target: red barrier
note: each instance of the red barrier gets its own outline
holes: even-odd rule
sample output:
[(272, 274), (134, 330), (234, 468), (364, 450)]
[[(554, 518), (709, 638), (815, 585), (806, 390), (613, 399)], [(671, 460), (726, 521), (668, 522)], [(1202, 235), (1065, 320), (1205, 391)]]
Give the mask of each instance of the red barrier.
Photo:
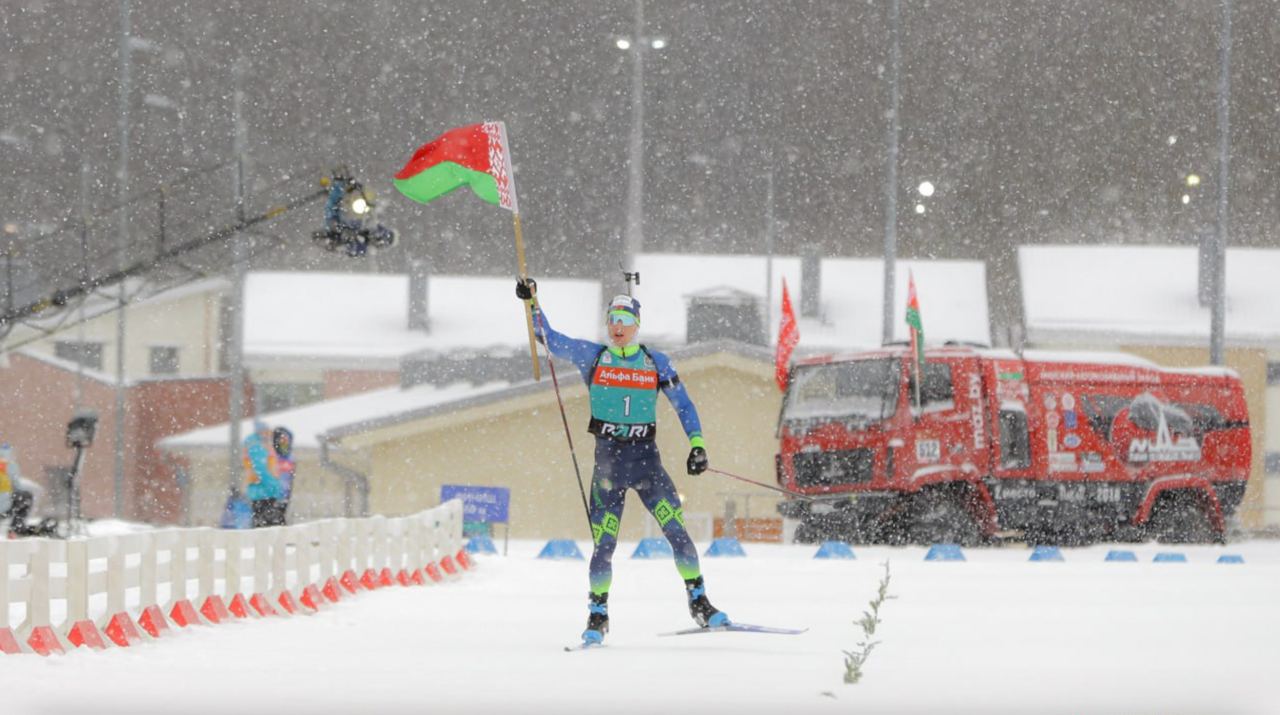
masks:
[(456, 556), (457, 562), (466, 570), (473, 569), (474, 563), (470, 555), (466, 551), (465, 549), (460, 549)]
[(278, 616), (279, 614), (263, 594), (259, 593), (251, 596), (249, 603), (252, 608), (257, 612), (259, 616)]
[(298, 605), (293, 595), (287, 591), (283, 591), (278, 598), (278, 602), (285, 611), (291, 615), (296, 615), (299, 611)]
[(180, 627), (186, 627), (203, 624), (198, 615), (193, 605), (189, 600), (184, 599), (176, 602), (169, 614), (171, 620)]
[(243, 594), (237, 593), (232, 599), (231, 603), (227, 606), (230, 613), (239, 619), (244, 619), (249, 617), (251, 613), (251, 607)]
[(66, 652), (59, 638), (50, 626), (41, 626), (33, 629), (27, 641), (28, 646), (36, 653), (43, 656), (47, 656), (55, 653), (62, 654)]
[(360, 586), (361, 585), (358, 578), (353, 570), (346, 570), (343, 574), (340, 580), (341, 585), (351, 594), (355, 594)]
[(217, 595), (211, 595), (205, 599), (200, 609), (200, 613), (210, 622), (214, 624), (219, 624), (230, 619), (231, 615), (229, 611), (221, 597)]
[(138, 622), (145, 632), (154, 637), (158, 637), (169, 630), (169, 625), (160, 608), (156, 604), (145, 608), (139, 617)]
[(341, 589), (336, 578), (330, 577), (326, 582), (321, 592), (328, 601), (332, 603), (337, 603), (341, 597)]
[(106, 644), (101, 633), (95, 624), (89, 620), (82, 620), (74, 623), (68, 632), (68, 641), (77, 647), (87, 647), (97, 650), (102, 650), (106, 648)]
[(324, 601), (319, 589), (313, 584), (305, 587), (299, 600), (301, 604), (313, 611), (318, 611), (321, 605)]
[(120, 647), (128, 647), (134, 643), (142, 640), (142, 636), (131, 617), (125, 611), (112, 616), (102, 632), (113, 642)]
[(21, 653), (21, 648), (16, 637), (10, 628), (0, 629), (0, 653), (11, 654), (16, 654)]
[(379, 574), (378, 579), (380, 586), (387, 587), (394, 585), (394, 577), (390, 568), (384, 567)]
[(372, 591), (380, 587), (377, 574), (373, 569), (367, 569), (360, 578), (360, 584), (366, 589)]
[(431, 563), (425, 569), (428, 577), (430, 578), (432, 582), (438, 583), (442, 581), (443, 577), (440, 572), (436, 563)]
[(425, 584), (425, 580), (421, 569), (416, 569), (411, 573), (410, 579), (413, 584), (421, 586)]
[(451, 556), (446, 556), (439, 562), (444, 571), (449, 575), (456, 575), (458, 571), (457, 567)]

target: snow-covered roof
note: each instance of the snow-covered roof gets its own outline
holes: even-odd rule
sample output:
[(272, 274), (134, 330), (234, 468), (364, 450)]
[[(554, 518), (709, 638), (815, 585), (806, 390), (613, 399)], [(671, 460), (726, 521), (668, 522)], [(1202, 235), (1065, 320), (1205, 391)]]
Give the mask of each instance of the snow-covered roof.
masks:
[[(1035, 342), (1140, 340), (1166, 343), (1205, 342), (1209, 337), (1210, 311), (1198, 301), (1198, 249), (1194, 247), (1097, 245), (1091, 246), (1020, 246), (1019, 264), (1028, 339)], [(1232, 342), (1258, 344), (1280, 343), (1280, 311), (1276, 311), (1276, 277), (1280, 275), (1280, 249), (1228, 249), (1226, 259), (1226, 338)]]
[[(284, 426), (293, 431), (295, 449), (312, 450), (319, 448), (319, 436), (334, 429), (382, 418), (390, 414), (404, 413), (466, 400), (508, 389), (509, 383), (494, 382), (481, 385), (461, 383), (440, 387), (421, 385), (405, 389), (394, 387), (371, 391), (245, 419), (241, 422), (241, 436), (252, 434), (254, 419), (260, 419), (273, 427)], [(164, 438), (156, 444), (163, 450), (182, 451), (215, 448), (224, 449), (230, 440), (230, 422), (194, 430)]]
[[(990, 336), (985, 263), (980, 261), (899, 259), (896, 264), (893, 333), (893, 340), (908, 340), (910, 336), (905, 319), (909, 274), (914, 276), (926, 344), (939, 344), (950, 341), (990, 344)], [(878, 345), (882, 342), (884, 267), (883, 259), (833, 258), (821, 262), (821, 288), (822, 324), (802, 320), (800, 344), (817, 346)], [(812, 341), (806, 344), (805, 328), (813, 335)]]
[[(764, 299), (767, 288), (768, 258), (758, 255), (654, 254), (637, 255), (634, 267), (641, 272), (641, 284), (633, 290), (641, 301), (644, 339), (663, 344), (687, 343), (687, 304), (690, 297), (745, 293)], [(883, 266), (882, 259), (828, 258), (819, 262), (821, 318), (800, 320), (800, 349), (809, 351), (862, 349), (882, 344)], [(985, 264), (978, 261), (940, 260), (898, 260), (895, 276), (895, 315), (905, 315), (908, 270), (914, 274), (925, 327), (926, 343), (933, 344), (953, 340), (981, 343), (990, 343)], [(801, 259), (793, 256), (776, 256), (772, 263), (769, 329), (770, 341), (776, 340), (781, 308), (781, 287), (784, 277), (795, 310), (800, 313), (802, 289)], [(905, 320), (895, 321), (895, 339), (903, 341), (909, 337)]]
[[(527, 348), (525, 325), (509, 277), (430, 276), (428, 280), (428, 331), (408, 328), (410, 279), (405, 274), (346, 274), (311, 272), (254, 272), (246, 279), (245, 356), (251, 367), (285, 362), (392, 368), (408, 354), (468, 351), (503, 354)], [(753, 255), (641, 254), (634, 263), (643, 280), (634, 293), (641, 302), (645, 341), (670, 346), (687, 344), (687, 305), (692, 297), (755, 296), (762, 299), (772, 284), (769, 338), (775, 340), (780, 311), (782, 282), (785, 277), (796, 310), (800, 309), (802, 282), (800, 257), (775, 256), (768, 281), (768, 258)], [(880, 345), (882, 262), (878, 259), (823, 259), (820, 270), (822, 318), (801, 320), (801, 350), (842, 350)], [(908, 268), (915, 273), (928, 343), (956, 340), (989, 343), (985, 266), (980, 261), (902, 261), (898, 263), (896, 304), (905, 307)], [(602, 334), (601, 310), (614, 291), (604, 293), (598, 281), (548, 278), (540, 281), (539, 297), (557, 330), (576, 337), (599, 339)], [(904, 322), (895, 326), (897, 340), (907, 338)]]
[[(518, 300), (513, 296), (513, 278), (430, 275), (428, 279), (428, 331), (408, 328), (410, 279), (405, 274), (345, 274), (314, 272), (255, 272), (248, 276), (245, 289), (245, 362), (254, 365), (303, 360), (331, 364), (393, 367), (401, 357), (411, 353), (467, 349), (480, 351), (515, 350), (527, 345), (526, 329)], [(546, 290), (542, 297), (550, 314), (555, 316), (557, 328), (594, 337), (601, 329), (600, 313), (602, 306), (598, 282), (549, 278), (539, 284)]]
[[(474, 277), (440, 276), (429, 279), (430, 350), (443, 352), (464, 349), (475, 349), (487, 351), (528, 351), (527, 327), (520, 302), (514, 295), (515, 279), (508, 277)], [(603, 334), (605, 301), (598, 280), (538, 279), (540, 304), (554, 321), (555, 329), (583, 339), (599, 339)]]
[(769, 325), (776, 331), (776, 316), (780, 316), (781, 282), (785, 278), (794, 302), (799, 300), (801, 261), (795, 257), (775, 257), (772, 262), (772, 276), (768, 275), (768, 259), (763, 255), (717, 255), (650, 253), (636, 256), (633, 268), (640, 273), (641, 283), (634, 288), (634, 296), (641, 301), (642, 335), (645, 341), (667, 345), (678, 345), (687, 343), (687, 308), (689, 298), (696, 295), (735, 293), (745, 293), (763, 299), (771, 281), (773, 288)]

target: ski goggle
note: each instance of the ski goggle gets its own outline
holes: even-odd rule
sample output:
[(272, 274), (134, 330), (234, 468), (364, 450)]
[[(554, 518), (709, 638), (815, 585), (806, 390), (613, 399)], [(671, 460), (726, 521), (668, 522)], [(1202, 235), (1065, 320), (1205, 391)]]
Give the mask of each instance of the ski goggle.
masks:
[(638, 322), (633, 314), (625, 311), (613, 311), (608, 314), (608, 324), (620, 324), (624, 326), (633, 326), (638, 324)]

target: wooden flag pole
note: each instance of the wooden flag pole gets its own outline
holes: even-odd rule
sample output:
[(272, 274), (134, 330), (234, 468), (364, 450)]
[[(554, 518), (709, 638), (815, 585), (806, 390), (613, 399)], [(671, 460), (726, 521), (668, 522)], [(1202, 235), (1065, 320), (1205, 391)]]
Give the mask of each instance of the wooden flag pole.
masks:
[[(532, 361), (533, 373), (535, 381), (541, 381), (541, 371), (537, 353), (536, 340), (533, 325), (533, 309), (537, 296), (525, 301), (525, 314), (530, 353)], [(517, 255), (519, 275), (522, 281), (527, 279), (527, 269), (520, 216), (518, 212), (513, 212), (513, 219), (516, 251)]]

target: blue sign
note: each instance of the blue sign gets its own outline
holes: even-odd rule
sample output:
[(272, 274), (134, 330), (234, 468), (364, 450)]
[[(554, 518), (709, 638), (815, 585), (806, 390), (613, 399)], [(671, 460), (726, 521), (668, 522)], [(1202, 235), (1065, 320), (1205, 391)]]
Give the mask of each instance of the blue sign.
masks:
[(457, 498), (464, 502), (464, 522), (509, 523), (510, 488), (501, 487), (491, 487), (460, 485), (441, 485), (441, 503)]

